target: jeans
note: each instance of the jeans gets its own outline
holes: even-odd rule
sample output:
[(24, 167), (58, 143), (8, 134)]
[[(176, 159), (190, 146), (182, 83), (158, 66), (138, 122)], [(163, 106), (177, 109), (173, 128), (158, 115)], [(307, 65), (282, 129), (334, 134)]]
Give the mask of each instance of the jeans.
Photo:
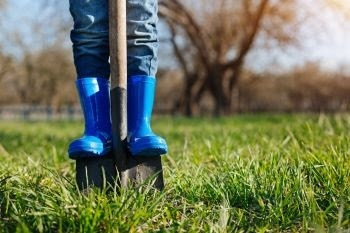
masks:
[[(108, 0), (69, 0), (70, 4), (70, 9), (74, 22), (74, 27), (71, 33), (71, 39), (73, 43), (73, 47), (74, 61), (77, 72), (78, 78), (91, 77), (110, 78), (109, 49), (109, 28), (108, 5)], [(158, 18), (157, 16), (158, 6), (157, 0), (127, 0), (127, 22), (128, 76), (140, 75), (155, 76), (157, 71), (158, 60), (157, 56), (158, 44), (157, 24)]]

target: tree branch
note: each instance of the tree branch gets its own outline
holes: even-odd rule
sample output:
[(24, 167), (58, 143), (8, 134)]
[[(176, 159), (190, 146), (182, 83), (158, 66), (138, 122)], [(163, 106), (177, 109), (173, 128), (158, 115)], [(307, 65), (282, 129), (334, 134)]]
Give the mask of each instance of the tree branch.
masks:
[(257, 11), (255, 19), (252, 22), (252, 28), (248, 34), (243, 40), (240, 47), (240, 50), (237, 57), (233, 60), (227, 63), (223, 66), (224, 69), (228, 69), (231, 67), (235, 67), (240, 65), (249, 51), (253, 44), (259, 31), (261, 24), (262, 21), (264, 17), (264, 12), (269, 2), (269, 0), (261, 0), (261, 2)]

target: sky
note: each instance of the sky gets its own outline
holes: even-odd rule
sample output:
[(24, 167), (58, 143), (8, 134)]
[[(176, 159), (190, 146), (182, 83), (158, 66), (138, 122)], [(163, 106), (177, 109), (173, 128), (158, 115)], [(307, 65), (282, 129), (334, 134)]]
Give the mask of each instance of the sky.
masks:
[[(350, 72), (350, 45), (349, 41), (350, 37), (350, 16), (347, 20), (343, 14), (331, 8), (327, 8), (325, 3), (328, 1), (339, 1), (346, 2), (349, 7), (346, 11), (350, 13), (350, 0), (300, 0), (311, 9), (312, 19), (302, 23), (301, 28), (301, 35), (299, 39), (299, 44), (297, 47), (283, 50), (269, 50), (267, 55), (265, 51), (249, 54), (249, 63), (255, 67), (263, 66), (266, 70), (268, 66), (272, 66), (272, 69), (276, 69), (276, 67), (288, 68), (292, 68), (295, 66), (301, 66), (307, 62), (319, 62), (322, 67), (326, 69), (337, 70), (341, 69), (347, 72)], [(254, 65), (254, 59), (258, 59), (261, 63)], [(271, 57), (271, 59), (265, 59), (264, 63), (264, 57)]]
[[(310, 30), (312, 34), (304, 38), (300, 38), (300, 45), (296, 48), (291, 48), (282, 50), (278, 49), (277, 50), (261, 51), (257, 50), (249, 55), (246, 64), (250, 68), (259, 70), (280, 69), (290, 69), (297, 65), (302, 65), (306, 62), (319, 62), (324, 68), (336, 70), (343, 69), (350, 72), (350, 43), (348, 42), (350, 38), (350, 17), (348, 23), (344, 21), (342, 17), (330, 10), (326, 10), (317, 4), (326, 1), (340, 1), (350, 7), (350, 0), (303, 0), (312, 7), (315, 18), (311, 23), (306, 23), (301, 27), (307, 36)], [(3, 12), (0, 16), (0, 47), (5, 52), (19, 56), (21, 50), (15, 46), (9, 41), (10, 35), (14, 34), (23, 42), (25, 47), (32, 50), (39, 49), (51, 43), (56, 39), (54, 30), (50, 30), (55, 26), (48, 22), (43, 22), (47, 15), (45, 14), (51, 14), (53, 9), (49, 9), (43, 12), (39, 10), (38, 1), (26, 0), (15, 1), (9, 0), (7, 11)], [(37, 29), (44, 35), (45, 39), (35, 37), (32, 32), (26, 24), (29, 22), (37, 22)], [(55, 14), (59, 19), (70, 20), (68, 5), (68, 0), (65, 0), (64, 6), (64, 10)], [(71, 46), (68, 34), (62, 38), (58, 38), (67, 46)], [(173, 64), (171, 58), (160, 60), (164, 63), (159, 64), (165, 67), (169, 64)], [(161, 37), (167, 37), (167, 35), (161, 32), (166, 30), (160, 30)]]

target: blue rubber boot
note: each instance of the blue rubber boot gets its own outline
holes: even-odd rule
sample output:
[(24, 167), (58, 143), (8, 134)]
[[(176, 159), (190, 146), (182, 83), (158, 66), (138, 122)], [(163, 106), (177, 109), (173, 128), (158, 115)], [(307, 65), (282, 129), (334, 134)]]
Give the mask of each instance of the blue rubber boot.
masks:
[(102, 157), (108, 154), (112, 149), (112, 131), (110, 111), (110, 88), (108, 80), (101, 78), (83, 78), (77, 80), (76, 83), (85, 120), (85, 131), (83, 137), (76, 140), (71, 143), (68, 151), (70, 158), (75, 159), (95, 157)]
[(128, 148), (133, 156), (159, 156), (167, 153), (167, 145), (165, 140), (153, 133), (150, 125), (153, 106), (156, 82), (156, 78), (149, 76), (143, 76), (132, 76), (128, 78), (128, 95), (127, 99), (128, 103)]

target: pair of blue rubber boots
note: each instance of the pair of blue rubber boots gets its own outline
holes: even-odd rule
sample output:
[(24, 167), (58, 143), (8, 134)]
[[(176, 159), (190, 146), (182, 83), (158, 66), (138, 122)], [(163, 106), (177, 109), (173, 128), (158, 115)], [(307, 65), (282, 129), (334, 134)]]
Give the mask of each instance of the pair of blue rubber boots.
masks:
[[(110, 94), (110, 87), (108, 79), (98, 78), (83, 78), (77, 80), (76, 83), (85, 120), (85, 131), (83, 137), (73, 141), (70, 145), (68, 151), (70, 158), (74, 159), (103, 157), (110, 153), (112, 149), (112, 134), (111, 117)], [(132, 156), (159, 156), (167, 153), (167, 145), (165, 140), (153, 133), (150, 125), (153, 106), (156, 81), (155, 77), (145, 76), (133, 76), (128, 78), (128, 95), (127, 99), (128, 103), (128, 148)]]

